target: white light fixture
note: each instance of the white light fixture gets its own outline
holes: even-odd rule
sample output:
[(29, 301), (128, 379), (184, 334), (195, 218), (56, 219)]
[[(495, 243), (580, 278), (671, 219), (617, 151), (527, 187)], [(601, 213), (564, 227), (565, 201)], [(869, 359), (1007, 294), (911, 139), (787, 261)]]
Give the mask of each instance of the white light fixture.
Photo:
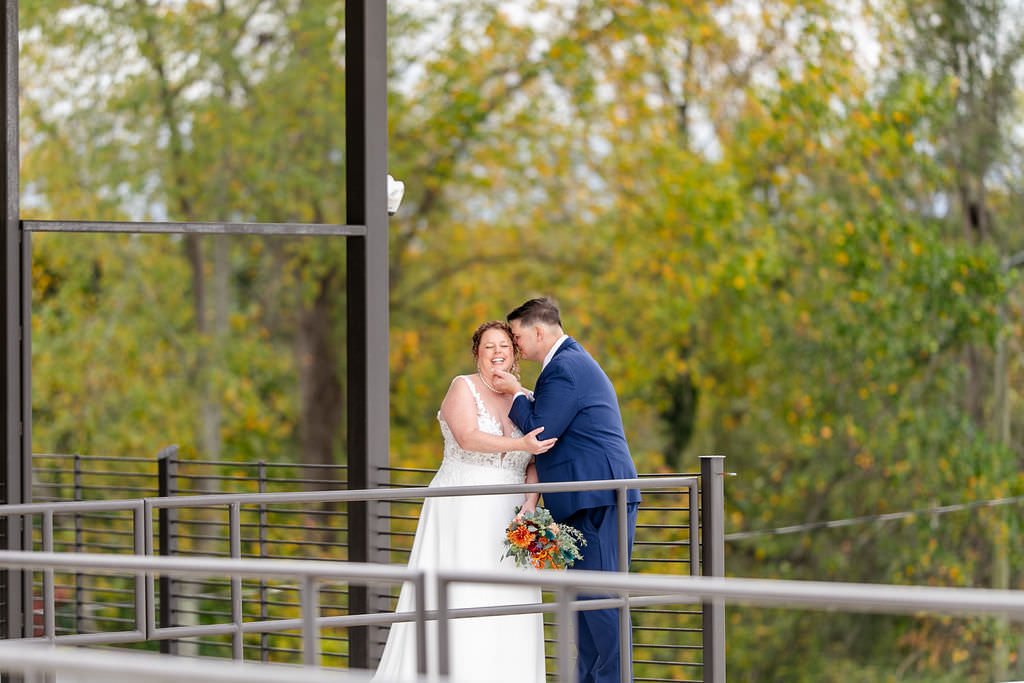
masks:
[(404, 195), (404, 191), (405, 187), (404, 182), (395, 180), (389, 173), (387, 179), (387, 208), (389, 217), (394, 215), (397, 211)]

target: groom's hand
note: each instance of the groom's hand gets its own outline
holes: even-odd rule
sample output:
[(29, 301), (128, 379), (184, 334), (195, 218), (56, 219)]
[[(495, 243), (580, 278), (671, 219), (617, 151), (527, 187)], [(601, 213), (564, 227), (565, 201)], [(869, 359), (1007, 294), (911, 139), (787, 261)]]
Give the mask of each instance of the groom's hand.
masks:
[(510, 371), (497, 370), (493, 376), (492, 384), (495, 389), (506, 394), (514, 394), (523, 390), (519, 381)]

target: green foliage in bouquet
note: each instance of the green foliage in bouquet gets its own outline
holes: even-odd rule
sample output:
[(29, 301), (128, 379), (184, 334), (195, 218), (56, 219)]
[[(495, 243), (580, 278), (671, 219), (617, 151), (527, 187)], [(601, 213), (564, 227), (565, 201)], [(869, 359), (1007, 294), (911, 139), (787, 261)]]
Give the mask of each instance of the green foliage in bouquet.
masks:
[(570, 525), (555, 523), (549, 510), (538, 506), (535, 510), (519, 515), (521, 507), (516, 509), (516, 515), (507, 527), (505, 537), (505, 553), (503, 557), (512, 557), (518, 567), (564, 569), (572, 565), (582, 557), (579, 547), (587, 544), (581, 532)]

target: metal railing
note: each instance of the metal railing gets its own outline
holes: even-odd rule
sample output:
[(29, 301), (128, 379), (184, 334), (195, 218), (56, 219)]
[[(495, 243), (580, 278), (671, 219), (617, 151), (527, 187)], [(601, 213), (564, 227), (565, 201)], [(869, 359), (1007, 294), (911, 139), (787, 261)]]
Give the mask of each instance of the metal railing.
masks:
[[(243, 554), (243, 509), (262, 516), (279, 506), (291, 504), (306, 510), (311, 506), (359, 501), (397, 501), (438, 496), (483, 495), (535, 490), (539, 492), (559, 490), (618, 489), (620, 499), (628, 488), (637, 488), (655, 495), (665, 495), (672, 489), (685, 489), (687, 525), (667, 525), (664, 530), (684, 538), (667, 545), (678, 547), (682, 541), (687, 546), (685, 556), (670, 558), (695, 572), (700, 569), (699, 544), (689, 541), (698, 538), (699, 478), (693, 475), (684, 477), (663, 477), (635, 480), (501, 486), (364, 490), (156, 497), (122, 501), (87, 501), (0, 506), (0, 516), (14, 516), (38, 519), (39, 544), (45, 552), (55, 550), (60, 532), (54, 519), (72, 519), (76, 542), (72, 544), (77, 548), (81, 530), (80, 520), (89, 515), (121, 513), (122, 531), (132, 539), (121, 548), (139, 555), (170, 554), (166, 545), (175, 511), (224, 508), (227, 512), (227, 533), (207, 532), (210, 537), (229, 548), (229, 557), (242, 558)], [(243, 658), (244, 632), (265, 634), (286, 629), (233, 628), (243, 621), (243, 585), (240, 578), (232, 578), (227, 585), (221, 584), (224, 606), (201, 614), (208, 621), (223, 618), (224, 622), (182, 626), (170, 624), (168, 617), (181, 593), (169, 588), (185, 581), (162, 575), (159, 580), (160, 591), (154, 596), (153, 588), (122, 578), (120, 594), (134, 599), (113, 605), (135, 613), (133, 622), (120, 629), (115, 622), (99, 632), (85, 633), (69, 624), (70, 633), (58, 634), (54, 625), (53, 638), (66, 642), (83, 643), (131, 642), (144, 639), (166, 641), (195, 636), (230, 637), (231, 657)], [(54, 623), (54, 584), (41, 576), (43, 633)], [(143, 632), (138, 619), (144, 599), (158, 612), (158, 623)], [(86, 573), (78, 570), (66, 585), (78, 605), (83, 602), (79, 588)], [(274, 586), (262, 580), (259, 585), (261, 607), (268, 589), (295, 593), (290, 587)], [(248, 624), (264, 622), (273, 615), (263, 608), (258, 615), (245, 614), (257, 620)], [(653, 633), (673, 634), (668, 627), (649, 626)], [(702, 648), (692, 643), (686, 653), (691, 657)], [(665, 511), (654, 504), (650, 513), (662, 517)], [(207, 519), (205, 523), (223, 528), (225, 522)], [(666, 546), (664, 541), (651, 541), (655, 551)], [(295, 601), (286, 601), (278, 612), (285, 611)], [(262, 522), (250, 526), (265, 531), (266, 525)], [(686, 661), (686, 666), (701, 666), (700, 661)], [(700, 615), (699, 610), (689, 610), (686, 616)], [(345, 589), (337, 589), (335, 596), (344, 596)], [(689, 632), (695, 635), (702, 631), (693, 627)], [(629, 625), (625, 611), (622, 623)], [(627, 629), (623, 628), (623, 638), (629, 637)]]
[(343, 465), (277, 463), (263, 460), (247, 461), (182, 459), (178, 446), (172, 444), (160, 450), (155, 458), (41, 453), (33, 455), (33, 502), (55, 502), (99, 499), (208, 494), (214, 492), (252, 493), (277, 491), (286, 492), (300, 489), (315, 490), (347, 488), (347, 467)]
[(329, 671), (314, 667), (300, 667), (296, 665), (236, 662), (206, 658), (197, 658), (122, 651), (111, 651), (55, 646), (45, 643), (26, 643), (22, 641), (0, 641), (0, 673), (21, 675), (22, 683), (52, 683), (69, 677), (77, 683), (179, 683), (184, 680), (193, 683), (293, 683), (299, 679), (304, 683), (351, 683), (368, 681), (372, 678), (369, 672), (355, 670), (347, 672)]
[[(769, 607), (802, 608), (913, 615), (930, 614), (996, 616), (1024, 622), (1024, 592), (1009, 590), (691, 576), (674, 576), (600, 572), (460, 572), (444, 570), (436, 573), (437, 611), (426, 611), (424, 599), (417, 600), (416, 613), (421, 672), (425, 658), (426, 621), (437, 619), (436, 654), (440, 675), (449, 673), (449, 621), (466, 611), (447, 609), (448, 587), (460, 583), (543, 586), (554, 590), (558, 598), (554, 604), (533, 606), (557, 611), (558, 681), (574, 681), (571, 659), (575, 610), (601, 608), (611, 605), (654, 604), (682, 601), (726, 602)], [(305, 662), (317, 660), (318, 631), (332, 619), (318, 615), (318, 582), (327, 579), (386, 581), (416, 580), (420, 597), (428, 584), (425, 574), (388, 565), (275, 560), (229, 560), (217, 558), (194, 559), (108, 555), (0, 551), (0, 567), (35, 569), (45, 572), (76, 566), (145, 575), (150, 584), (155, 573), (171, 573), (278, 576), (289, 575), (300, 578), (303, 600), (302, 626)], [(575, 600), (577, 593), (603, 593), (611, 596), (601, 600)], [(368, 615), (356, 618), (368, 623), (371, 618), (390, 615)], [(0, 650), (0, 670), (5, 666)]]
[[(697, 480), (699, 489), (683, 492), (639, 486), (644, 498), (639, 510), (630, 571), (641, 573), (687, 573), (691, 575), (714, 572), (724, 574), (724, 541), (712, 531), (703, 531), (706, 521), (710, 530), (723, 528), (713, 523), (714, 517), (723, 515), (722, 456), (701, 457), (701, 473), (662, 475)], [(724, 681), (724, 613), (717, 614), (723, 625), (718, 629), (713, 618), (705, 625), (705, 606), (698, 603), (681, 603), (666, 605), (634, 605), (631, 610), (632, 621), (634, 678), (635, 682), (676, 681)], [(388, 543), (378, 549), (389, 551), (393, 562), (406, 562), (422, 501), (411, 496), (408, 500), (391, 501), (390, 511), (384, 514), (392, 527), (391, 533), (380, 537)], [(423, 486), (435, 471), (403, 469), (390, 469), (393, 485)], [(555, 659), (553, 620), (545, 619), (545, 629), (548, 634), (548, 659), (553, 663)], [(717, 543), (719, 550), (706, 561), (700, 556)], [(721, 656), (713, 661), (709, 645), (723, 650)], [(696, 504), (691, 502), (690, 495), (699, 496)], [(655, 477), (640, 475), (643, 482)]]
[[(125, 491), (161, 498), (180, 497), (189, 504), (156, 508), (156, 526), (151, 543), (158, 554), (227, 557), (235, 553), (225, 514), (199, 504), (193, 494), (229, 489), (232, 495), (256, 492), (293, 493), (295, 488), (346, 487), (344, 466), (322, 466), (315, 470), (291, 464), (182, 460), (174, 446), (163, 449), (156, 460), (72, 455), (37, 455), (33, 474), (38, 501), (82, 501)], [(240, 556), (347, 560), (347, 502), (327, 501), (304, 494), (293, 502), (240, 502)], [(706, 640), (715, 632), (705, 627), (703, 605), (636, 606), (632, 611), (633, 653), (637, 681), (713, 680)], [(644, 500), (639, 512), (632, 562), (632, 572), (701, 573), (699, 553), (702, 520), (697, 513), (697, 484), (683, 492), (646, 486), (650, 478), (642, 477)], [(57, 635), (132, 630), (135, 587), (126, 577), (100, 577), (78, 571), (56, 586), (61, 603)], [(158, 625), (163, 628), (216, 624), (233, 619), (232, 591), (239, 588), (226, 581), (161, 576), (157, 585)], [(379, 468), (379, 483), (409, 490), (376, 507), (384, 523), (377, 548), (398, 564), (406, 561), (423, 498), (420, 494), (435, 470), (406, 468)], [(136, 552), (132, 517), (128, 511), (67, 510), (56, 516), (53, 549), (83, 552)], [(264, 619), (285, 615), (298, 607), (295, 589), (260, 580), (241, 583), (245, 618)], [(297, 635), (280, 631), (244, 637), (242, 645), (244, 659), (298, 661)], [(199, 636), (187, 636), (188, 630), (178, 629), (178, 637), (159, 640), (161, 650), (237, 657), (237, 643), (225, 633), (206, 632)], [(349, 631), (325, 633), (327, 655), (339, 666), (346, 666)], [(325, 589), (322, 593), (333, 601), (331, 608), (343, 612), (349, 608), (347, 587)], [(712, 469), (702, 470), (716, 458), (703, 458), (701, 474), (674, 475), (700, 482), (722, 480)], [(553, 622), (546, 618), (548, 658), (554, 663)], [(43, 549), (41, 516), (35, 516), (35, 549)], [(398, 587), (388, 587), (380, 604), (394, 606)], [(382, 647), (386, 629), (371, 629), (374, 648)], [(41, 601), (42, 583), (37, 573), (35, 584), (36, 600)], [(35, 632), (42, 633), (40, 609)], [(717, 565), (705, 561), (705, 573)]]
[[(217, 630), (231, 633), (239, 643), (243, 632), (301, 629), (303, 644), (303, 665), (319, 665), (319, 629), (326, 625), (364, 621), (366, 616), (320, 617), (319, 586), (326, 579), (360, 584), (411, 582), (415, 588), (417, 633), (419, 640), (418, 657), (421, 672), (426, 672), (424, 572), (393, 565), (295, 560), (154, 557), (150, 556), (20, 551), (0, 551), (0, 567), (41, 570), (44, 578), (44, 639), (53, 642), (63, 641), (72, 644), (91, 644), (115, 642), (134, 642), (174, 637), (174, 629), (162, 629), (156, 625), (154, 578), (157, 573), (179, 576), (229, 576), (233, 586), (244, 576), (272, 579), (290, 578), (298, 580), (301, 610), (299, 619), (244, 622), (239, 608), (234, 622), (217, 626)], [(108, 634), (112, 638), (97, 638), (98, 634), (82, 634), (75, 636), (57, 636), (55, 632), (53, 580), (58, 569), (71, 570), (89, 569), (118, 570), (133, 574), (136, 585), (141, 589), (136, 611), (137, 631)], [(235, 603), (240, 606), (240, 595)], [(194, 629), (210, 630), (201, 626)]]
[[(155, 459), (87, 455), (38, 454), (33, 457), (34, 502), (64, 502), (106, 499), (186, 496), (220, 493), (238, 494), (348, 488), (346, 465), (306, 465), (285, 463), (181, 459), (177, 446), (163, 448)], [(242, 510), (242, 557), (347, 559), (347, 509), (328, 506), (264, 504)], [(123, 577), (98, 577), (79, 571), (57, 590), (75, 598), (75, 604), (65, 605), (57, 632), (67, 634), (90, 630), (113, 630), (124, 625), (124, 614), (130, 610), (133, 587)], [(172, 508), (158, 510), (157, 531), (153, 542), (157, 553), (170, 556), (233, 556), (224, 524), (217, 513), (201, 508)], [(160, 626), (195, 625), (231, 617), (230, 585), (220, 580), (159, 578)], [(133, 552), (133, 522), (122, 513), (85, 511), (57, 517), (58, 530), (53, 549), (80, 552)], [(247, 596), (244, 609), (265, 618), (294, 609), (298, 601), (295, 591), (261, 581), (242, 582)], [(247, 639), (244, 644), (247, 658), (295, 660), (299, 653), (294, 635), (286, 633)], [(159, 641), (164, 652), (187, 651), (197, 654), (231, 655), (232, 643), (221, 636), (203, 636)], [(341, 653), (347, 649), (346, 634), (326, 638), (335, 641), (332, 650)], [(346, 605), (347, 590), (326, 591), (340, 607)], [(33, 547), (39, 550), (43, 544), (37, 527)], [(37, 576), (34, 588), (37, 596), (43, 590)], [(41, 631), (39, 618), (34, 630)]]

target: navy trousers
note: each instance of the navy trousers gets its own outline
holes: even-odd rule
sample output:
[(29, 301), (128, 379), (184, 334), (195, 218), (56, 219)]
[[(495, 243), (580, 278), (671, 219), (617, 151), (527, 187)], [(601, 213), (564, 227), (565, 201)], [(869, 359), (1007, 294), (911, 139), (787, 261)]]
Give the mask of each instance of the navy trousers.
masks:
[[(577, 673), (579, 683), (616, 683), (620, 681), (619, 613), (617, 609), (585, 610), (577, 612)], [(563, 521), (581, 531), (588, 544), (581, 549), (583, 558), (575, 563), (571, 569), (579, 570), (618, 571), (617, 506), (612, 505), (578, 511)], [(637, 517), (638, 503), (630, 503), (627, 507), (627, 544), (631, 554)], [(581, 599), (601, 597), (580, 595)]]

